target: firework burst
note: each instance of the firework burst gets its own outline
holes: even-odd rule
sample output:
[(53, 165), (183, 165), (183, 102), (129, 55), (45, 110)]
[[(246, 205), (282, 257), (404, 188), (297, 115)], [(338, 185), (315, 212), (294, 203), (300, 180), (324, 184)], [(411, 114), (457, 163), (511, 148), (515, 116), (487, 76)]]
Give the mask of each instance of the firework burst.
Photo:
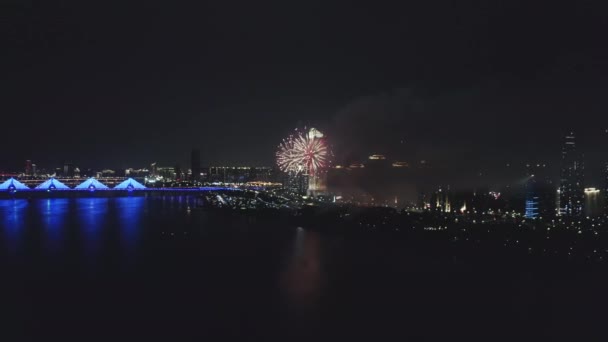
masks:
[(281, 170), (285, 172), (293, 172), (297, 173), (304, 172), (313, 176), (319, 174), (328, 166), (330, 153), (325, 137), (321, 132), (313, 128), (303, 132), (297, 130), (280, 144), (276, 153), (277, 159), (277, 163)]

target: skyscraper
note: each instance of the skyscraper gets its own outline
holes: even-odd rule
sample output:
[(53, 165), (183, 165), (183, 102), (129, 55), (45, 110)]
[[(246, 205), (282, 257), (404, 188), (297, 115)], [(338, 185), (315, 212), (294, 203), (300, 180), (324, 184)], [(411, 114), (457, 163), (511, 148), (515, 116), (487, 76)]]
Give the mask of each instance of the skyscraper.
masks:
[(69, 162), (66, 162), (65, 164), (64, 162), (63, 173), (62, 175), (65, 177), (70, 177), (70, 178), (75, 176), (75, 168), (73, 164)]
[(192, 180), (194, 181), (198, 181), (200, 180), (201, 168), (201, 161), (200, 150), (198, 149), (193, 149), (191, 153), (191, 164)]
[(601, 190), (594, 188), (584, 188), (584, 212), (585, 216), (590, 217), (596, 217), (601, 215), (602, 211), (600, 207), (600, 196)]
[(440, 212), (451, 212), (452, 210), (451, 205), (450, 192), (450, 187), (448, 186), (446, 187), (441, 187), (432, 195), (431, 200), (431, 209)]
[(157, 163), (155, 162), (153, 163), (151, 163), (149, 173), (150, 176), (157, 176)]
[(556, 187), (550, 177), (549, 177), (546, 164), (542, 163), (538, 163), (534, 164), (526, 164), (527, 174), (527, 180), (525, 184), (525, 218), (544, 218), (556, 215), (555, 204), (556, 200), (555, 197)]
[(608, 214), (608, 161), (607, 161), (604, 166), (604, 191), (603, 195), (604, 199), (604, 213), (607, 214)]
[(570, 134), (566, 135), (562, 151), (562, 164), (560, 182), (560, 207), (559, 211), (560, 215), (571, 216), (578, 216), (583, 213), (584, 191), (583, 179), (584, 171), (583, 155), (577, 150), (575, 134), (571, 132)]
[(286, 188), (290, 191), (301, 195), (305, 195), (308, 193), (309, 177), (307, 174), (300, 172), (296, 172), (292, 171), (287, 173)]
[[(603, 172), (604, 180), (603, 197), (602, 195), (603, 203), (603, 213), (608, 216), (608, 160), (604, 158), (604, 168)], [(604, 129), (604, 143), (608, 142), (608, 129)]]
[(183, 179), (182, 175), (182, 171), (180, 165), (178, 164), (177, 163), (174, 169), (175, 171), (175, 180), (177, 181), (181, 181)]
[(32, 162), (31, 160), (26, 160), (25, 165), (25, 175), (27, 176), (31, 176), (33, 175)]

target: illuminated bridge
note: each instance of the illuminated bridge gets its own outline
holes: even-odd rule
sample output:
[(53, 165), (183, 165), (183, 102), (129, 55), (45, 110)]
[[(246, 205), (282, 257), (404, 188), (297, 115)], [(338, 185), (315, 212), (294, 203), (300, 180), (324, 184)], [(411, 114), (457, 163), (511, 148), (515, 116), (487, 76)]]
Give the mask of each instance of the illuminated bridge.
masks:
[(0, 194), (9, 195), (14, 195), (20, 193), (33, 194), (66, 193), (72, 193), (76, 194), (81, 193), (108, 193), (134, 193), (139, 192), (143, 193), (148, 192), (185, 192), (224, 191), (238, 191), (243, 189), (233, 187), (199, 187), (177, 188), (173, 187), (169, 188), (149, 188), (131, 178), (123, 179), (118, 183), (111, 187), (94, 178), (90, 178), (76, 185), (71, 187), (59, 180), (54, 178), (49, 179), (36, 186), (31, 187), (14, 178), (10, 178), (0, 184)]
[[(25, 178), (19, 178), (19, 175), (0, 175), (0, 179), (8, 179), (12, 177), (18, 180), (30, 188), (34, 188), (47, 179)], [(97, 177), (96, 180), (111, 188), (122, 182), (127, 178), (123, 177)], [(71, 188), (74, 188), (82, 183), (83, 179), (79, 178), (59, 177), (53, 177), (57, 180)], [(0, 180), (0, 184), (4, 181)]]

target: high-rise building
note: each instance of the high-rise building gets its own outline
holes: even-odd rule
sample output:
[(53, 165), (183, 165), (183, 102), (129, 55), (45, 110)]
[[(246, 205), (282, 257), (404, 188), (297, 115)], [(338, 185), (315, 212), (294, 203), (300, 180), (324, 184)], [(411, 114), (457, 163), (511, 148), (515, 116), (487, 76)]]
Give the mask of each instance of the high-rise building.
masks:
[(179, 164), (176, 164), (175, 169), (174, 167), (175, 173), (175, 179), (176, 181), (180, 181), (183, 180), (183, 177), (181, 168)]
[(161, 166), (157, 167), (157, 176), (161, 177), (166, 181), (171, 181), (176, 180), (176, 171), (174, 167), (166, 167)]
[(604, 190), (603, 194), (604, 204), (604, 213), (607, 214), (608, 214), (608, 160), (605, 164), (604, 169)]
[(584, 209), (585, 216), (590, 217), (596, 217), (601, 215), (600, 202), (600, 190), (595, 188), (585, 188), (584, 191), (585, 202)]
[(31, 160), (26, 160), (25, 165), (25, 175), (28, 176), (32, 176), (33, 174), (33, 170), (32, 165), (33, 165)]
[(66, 177), (74, 177), (75, 173), (75, 168), (73, 164), (71, 163), (64, 163), (63, 172), (63, 176)]
[(191, 152), (191, 164), (192, 180), (194, 181), (198, 181), (200, 180), (201, 168), (201, 159), (200, 150), (198, 149), (193, 149)]
[(252, 167), (250, 173), (250, 181), (268, 182), (273, 181), (273, 169), (270, 167)]
[(326, 194), (327, 192), (327, 172), (320, 172), (316, 174), (308, 176), (308, 180), (307, 195), (315, 197)]
[(570, 132), (565, 138), (562, 153), (562, 163), (559, 194), (560, 196), (560, 203), (559, 214), (567, 216), (578, 216), (583, 213), (584, 191), (583, 179), (584, 175), (584, 168), (583, 155), (577, 150), (575, 134)]
[[(608, 161), (606, 158), (604, 161), (604, 186), (602, 200), (603, 198), (603, 210), (605, 215), (608, 215)], [(608, 129), (605, 129), (604, 134), (605, 132), (605, 137), (608, 137)], [(604, 143), (608, 142), (608, 139), (604, 138)]]
[(429, 206), (430, 208), (430, 203), (426, 194), (424, 191), (420, 191), (418, 194), (416, 205), (419, 209), (427, 209)]
[(211, 166), (206, 168), (204, 172), (207, 176), (207, 180), (211, 182), (237, 183), (254, 182), (268, 182), (273, 180), (273, 171), (270, 167), (232, 166)]
[(452, 212), (451, 196), (450, 195), (451, 191), (449, 186), (446, 187), (439, 187), (437, 191), (431, 196), (430, 208), (435, 211), (442, 212)]
[(150, 176), (157, 176), (157, 163), (155, 162), (153, 163), (151, 163), (150, 168)]
[(290, 191), (302, 195), (306, 195), (308, 191), (309, 180), (309, 176), (301, 172), (295, 172), (294, 171), (286, 173), (286, 178), (284, 182), (284, 186)]
[(534, 164), (527, 164), (527, 180), (525, 184), (525, 218), (544, 218), (554, 216), (556, 213), (555, 201), (556, 187), (548, 174), (548, 169), (545, 163), (538, 163)]

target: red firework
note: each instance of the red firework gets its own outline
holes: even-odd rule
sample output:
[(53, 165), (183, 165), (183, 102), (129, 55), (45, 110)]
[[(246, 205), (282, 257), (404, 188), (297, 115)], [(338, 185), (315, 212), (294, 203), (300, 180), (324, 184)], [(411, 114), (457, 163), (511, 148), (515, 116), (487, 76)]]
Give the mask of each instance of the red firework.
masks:
[(294, 172), (296, 173), (305, 172), (309, 175), (316, 175), (321, 172), (328, 166), (330, 153), (324, 135), (318, 130), (311, 128), (310, 130), (302, 132), (297, 130), (280, 144), (276, 153), (277, 159), (277, 163), (281, 170), (285, 172)]

